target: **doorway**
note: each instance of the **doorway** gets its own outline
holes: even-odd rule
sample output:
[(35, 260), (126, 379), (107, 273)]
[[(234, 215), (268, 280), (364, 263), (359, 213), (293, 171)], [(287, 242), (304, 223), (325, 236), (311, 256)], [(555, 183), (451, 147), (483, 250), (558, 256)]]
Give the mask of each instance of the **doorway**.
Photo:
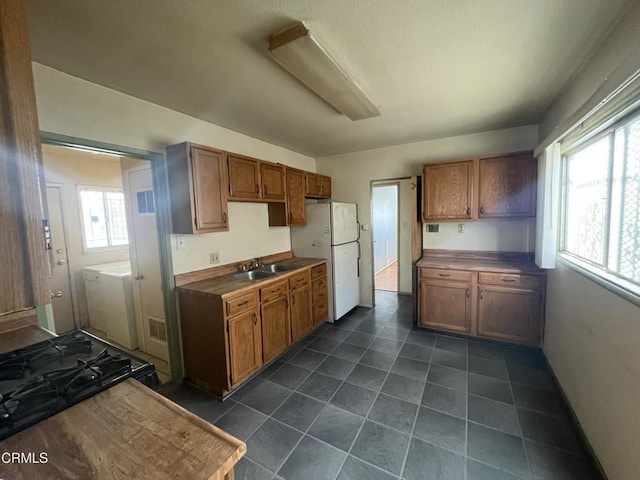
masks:
[(59, 334), (77, 328), (81, 328), (138, 356), (153, 361), (163, 382), (170, 380), (169, 357), (156, 218), (157, 207), (153, 187), (150, 161), (67, 146), (42, 144), (44, 173), (47, 183), (47, 202), (49, 206), (54, 258), (51, 283), (54, 331)]
[(413, 295), (417, 288), (415, 264), (422, 254), (421, 177), (411, 177), (371, 181), (371, 211), (373, 240), (371, 261), (374, 267), (372, 272), (373, 304), (376, 305), (376, 294), (393, 295)]
[(374, 264), (374, 289), (394, 292), (398, 292), (398, 250), (399, 246), (398, 223), (398, 183), (393, 184), (374, 185), (372, 191), (373, 238)]

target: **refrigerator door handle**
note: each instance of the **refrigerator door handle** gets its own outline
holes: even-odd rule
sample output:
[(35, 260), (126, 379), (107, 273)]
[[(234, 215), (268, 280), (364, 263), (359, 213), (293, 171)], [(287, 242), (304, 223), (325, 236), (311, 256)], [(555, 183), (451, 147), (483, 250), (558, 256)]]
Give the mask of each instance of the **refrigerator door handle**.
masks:
[(359, 262), (361, 258), (360, 242), (358, 241), (356, 241), (358, 248), (357, 264), (357, 275), (359, 278)]
[(357, 228), (357, 232), (358, 230), (356, 241), (358, 241), (360, 240), (361, 230), (361, 225), (359, 221), (357, 220), (356, 219)]

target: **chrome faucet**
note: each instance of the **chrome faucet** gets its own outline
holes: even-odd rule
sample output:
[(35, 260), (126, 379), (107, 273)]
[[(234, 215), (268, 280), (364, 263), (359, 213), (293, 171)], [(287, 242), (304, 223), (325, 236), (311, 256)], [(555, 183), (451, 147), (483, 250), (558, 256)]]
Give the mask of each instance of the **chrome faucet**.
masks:
[(249, 270), (252, 270), (260, 267), (260, 258), (257, 257), (252, 259), (251, 260), (249, 264)]

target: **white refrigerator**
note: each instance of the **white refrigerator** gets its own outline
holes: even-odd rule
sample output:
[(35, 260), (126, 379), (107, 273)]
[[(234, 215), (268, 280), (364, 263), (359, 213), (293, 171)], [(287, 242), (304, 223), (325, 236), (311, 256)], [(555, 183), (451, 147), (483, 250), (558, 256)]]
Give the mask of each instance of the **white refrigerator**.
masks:
[(336, 202), (331, 201), (306, 205), (306, 226), (291, 227), (291, 237), (292, 251), (295, 256), (306, 257), (324, 258), (328, 259), (329, 313), (328, 321), (333, 323), (359, 304), (359, 270), (360, 248), (359, 240), (360, 226), (358, 220), (356, 204)]

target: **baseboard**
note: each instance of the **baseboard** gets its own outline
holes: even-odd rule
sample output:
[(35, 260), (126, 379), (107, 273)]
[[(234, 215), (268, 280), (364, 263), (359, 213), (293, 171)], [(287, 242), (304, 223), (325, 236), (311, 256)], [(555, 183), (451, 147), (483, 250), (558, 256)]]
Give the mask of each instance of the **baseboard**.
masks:
[(607, 480), (608, 478), (588, 438), (585, 433), (579, 420), (552, 367), (543, 350), (542, 353), (549, 371), (553, 379), (554, 383), (564, 402), (567, 406), (574, 424), (577, 426), (580, 439), (586, 451), (590, 456), (592, 461), (604, 480)]

